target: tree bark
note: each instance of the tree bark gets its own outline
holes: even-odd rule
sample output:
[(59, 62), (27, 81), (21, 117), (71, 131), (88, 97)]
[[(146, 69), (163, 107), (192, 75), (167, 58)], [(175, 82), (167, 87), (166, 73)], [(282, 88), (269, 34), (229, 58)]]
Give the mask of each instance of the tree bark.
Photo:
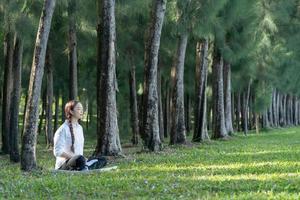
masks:
[(255, 115), (255, 126), (256, 134), (259, 134), (259, 115)]
[(86, 125), (86, 129), (89, 130), (90, 124), (91, 115), (92, 105), (90, 101), (88, 101), (88, 107), (87, 114)]
[(131, 141), (133, 145), (137, 145), (138, 143), (139, 125), (138, 112), (137, 101), (136, 86), (135, 71), (135, 67), (132, 62), (131, 68), (129, 73), (129, 77), (130, 95), (130, 101), (131, 119), (131, 123), (132, 133), (133, 133)]
[(272, 96), (273, 99), (272, 104), (273, 108), (272, 106), (273, 112), (273, 123), (274, 127), (277, 127), (277, 123), (278, 125), (277, 120), (278, 122), (277, 117), (277, 97), (276, 99), (277, 94), (276, 89), (273, 89)]
[(248, 83), (247, 90), (247, 91), (243, 93), (243, 118), (242, 116), (243, 120), (243, 131), (246, 136), (248, 132), (248, 124), (249, 108), (250, 91), (251, 82), (251, 78)]
[(8, 31), (4, 36), (4, 75), (3, 94), (2, 115), (2, 153), (7, 154), (11, 153), (10, 152), (10, 143), (9, 139), (10, 135), (10, 109), (11, 99), (12, 83), (13, 51), (14, 50), (13, 43), (13, 34), (9, 29)]
[(59, 90), (57, 90), (55, 96), (55, 111), (54, 126), (54, 132), (58, 129), (59, 115)]
[(46, 104), (47, 98), (46, 94), (47, 96), (47, 92), (46, 89), (43, 89), (42, 96), (42, 106), (41, 115), (39, 117), (39, 121), (38, 130), (37, 134), (41, 134), (43, 127), (43, 122), (45, 118)]
[(208, 41), (206, 38), (203, 42), (199, 42), (197, 43), (196, 52), (196, 56), (195, 79), (195, 92), (196, 96), (194, 110), (194, 130), (193, 141), (196, 142), (202, 142), (209, 139), (207, 127), (207, 100), (206, 89), (207, 85), (208, 65)]
[(276, 88), (274, 91), (274, 104), (275, 108), (274, 109), (275, 113), (274, 111), (275, 119), (275, 127), (278, 127), (279, 125), (279, 109), (278, 104), (279, 106), (278, 99), (278, 92)]
[(151, 23), (148, 32), (147, 41), (145, 47), (145, 70), (144, 75), (143, 98), (143, 111), (142, 118), (143, 116), (141, 135), (144, 142), (144, 146), (153, 151), (159, 151), (161, 148), (161, 143), (159, 130), (158, 111), (158, 103), (157, 80), (157, 71), (158, 53), (160, 45), (160, 40), (163, 23), (166, 7), (166, 0), (155, 0), (152, 5), (151, 14)]
[(236, 107), (235, 102), (235, 94), (232, 90), (231, 95), (231, 106), (232, 120), (233, 131), (237, 130), (234, 128), (235, 124), (234, 125), (235, 121), (235, 116), (236, 118), (235, 112), (235, 108), (236, 110), (235, 105)]
[(220, 54), (220, 52), (215, 45), (214, 49), (213, 68), (212, 72), (213, 74), (213, 91), (212, 89), (213, 97), (213, 112), (212, 133), (212, 138), (214, 139), (223, 138), (227, 136), (227, 132), (225, 126), (225, 119), (224, 106), (223, 79), (223, 59)]
[(100, 23), (98, 27), (101, 29), (97, 36), (99, 44), (98, 50), (100, 55), (98, 63), (98, 76), (99, 80), (98, 84), (98, 94), (102, 96), (99, 98), (97, 103), (99, 107), (100, 113), (98, 113), (99, 128), (97, 131), (97, 145), (94, 154), (97, 155), (107, 155), (116, 156), (122, 154), (122, 150), (119, 137), (119, 133), (117, 117), (116, 92), (117, 88), (116, 77), (116, 34), (115, 11), (115, 0), (98, 0), (100, 18), (99, 19)]
[(23, 50), (23, 46), (22, 42), (18, 36), (16, 36), (15, 39), (15, 43), (13, 59), (13, 65), (12, 74), (14, 78), (13, 81), (13, 86), (11, 103), (10, 110), (11, 115), (10, 124), (10, 160), (14, 162), (19, 162), (20, 159), (18, 143), (19, 133), (18, 123), (19, 121), (19, 104), (20, 100), (21, 84), (22, 58)]
[(65, 114), (64, 109), (65, 111), (64, 107), (65, 109), (66, 100), (64, 96), (63, 91), (62, 92), (61, 96), (62, 100), (61, 109), (62, 110), (61, 115), (61, 119), (63, 123), (65, 120)]
[(298, 104), (297, 105), (298, 109), (298, 113), (297, 118), (298, 125), (300, 125), (300, 103), (298, 98), (297, 102)]
[(292, 127), (293, 125), (293, 95), (291, 95), (290, 98), (290, 123)]
[(259, 121), (260, 118), (259, 113), (258, 114), (255, 110), (255, 97), (256, 99), (254, 92), (255, 91), (253, 91), (250, 96), (252, 104), (251, 106), (252, 120), (251, 119), (252, 123), (252, 128), (255, 129), (256, 129), (256, 122), (260, 122)]
[(236, 114), (235, 112), (236, 118), (236, 127), (237, 131), (241, 131), (241, 94), (240, 90), (239, 90), (236, 96), (237, 100), (236, 101), (237, 105), (236, 106)]
[(282, 94), (280, 93), (278, 93), (279, 97), (279, 126), (282, 127), (283, 127), (283, 101)]
[(188, 94), (186, 94), (185, 109), (185, 123), (187, 135), (189, 135), (190, 131), (190, 127), (191, 129), (190, 124), (190, 103), (191, 105), (190, 95)]
[[(90, 109), (89, 110), (89, 128), (93, 122), (93, 109)], [(91, 108), (92, 108), (93, 104), (93, 101), (91, 101), (90, 104)]]
[(262, 118), (263, 122), (262, 124), (262, 128), (269, 129), (267, 128), (271, 128), (270, 127), (268, 119), (268, 115), (267, 111), (268, 110), (264, 111)]
[(55, 0), (45, 0), (42, 13), (39, 24), (36, 41), (33, 60), (29, 86), (27, 108), (25, 118), (25, 126), (22, 140), (21, 161), (21, 169), (27, 171), (33, 170), (37, 167), (36, 158), (36, 138), (37, 134), (38, 112), (38, 107), (39, 99), (41, 91), (42, 80), (44, 71), (45, 57), (48, 39), (49, 34), (51, 25), (51, 22), (55, 6)]
[(296, 124), (298, 127), (299, 123), (299, 111), (300, 113), (299, 108), (299, 100), (297, 96), (296, 99), (296, 106), (297, 112), (295, 116), (296, 116)]
[(286, 98), (286, 110), (287, 120), (287, 124), (289, 127), (291, 123), (290, 122), (290, 95), (288, 94)]
[(280, 125), (279, 121), (280, 123), (280, 112), (279, 114), (280, 110), (280, 101), (279, 92), (280, 91), (276, 90), (276, 118), (277, 122), (276, 120), (276, 126), (279, 127)]
[(45, 116), (46, 122), (46, 132), (45, 130), (47, 141), (47, 148), (52, 148), (53, 146), (53, 128), (52, 123), (53, 113), (52, 109), (53, 99), (53, 76), (52, 61), (51, 48), (48, 44), (48, 46), (46, 54), (46, 62), (45, 66), (46, 70), (47, 87), (46, 88), (46, 118)]
[(287, 121), (286, 116), (287, 118), (286, 111), (286, 94), (284, 94), (283, 97), (283, 103), (282, 101), (283, 107), (283, 126), (286, 126), (287, 125)]
[(297, 112), (296, 101), (296, 96), (293, 96), (293, 126), (296, 126), (296, 116)]
[(225, 117), (225, 126), (228, 134), (231, 135), (233, 134), (234, 130), (233, 131), (232, 118), (232, 111), (231, 91), (231, 66), (229, 63), (225, 62), (224, 65), (224, 91)]
[(69, 48), (69, 99), (72, 100), (77, 99), (78, 95), (78, 88), (77, 84), (78, 80), (77, 75), (78, 75), (77, 62), (77, 46), (76, 25), (76, 20), (75, 20), (77, 5), (76, 0), (68, 0), (68, 8), (69, 28), (68, 42)]
[(88, 96), (85, 100), (85, 108), (86, 122), (85, 123), (87, 131), (89, 127), (89, 114), (90, 106), (89, 108), (90, 105)]
[(188, 39), (188, 34), (186, 33), (180, 36), (175, 59), (175, 73), (171, 75), (173, 76), (174, 74), (173, 85), (172, 100), (173, 104), (172, 115), (172, 123), (170, 135), (170, 144), (184, 144), (186, 141), (185, 117), (184, 114), (184, 70), (185, 56)]
[(26, 94), (25, 101), (25, 103), (23, 111), (23, 120), (22, 125), (21, 138), (23, 137), (23, 134), (25, 126), (25, 115), (27, 107), (28, 94)]
[(164, 138), (167, 138), (168, 136), (168, 134), (170, 129), (169, 122), (170, 116), (169, 112), (170, 114), (170, 92), (169, 92), (170, 90), (168, 86), (168, 82), (166, 82), (165, 87), (165, 99), (164, 106), (165, 104), (164, 109)]
[(271, 95), (271, 101), (268, 111), (268, 117), (270, 124), (271, 127), (273, 127), (273, 108), (272, 110), (273, 99)]
[(162, 99), (161, 84), (161, 78), (160, 67), (158, 67), (157, 79), (158, 83), (158, 101), (159, 115), (158, 113), (159, 119), (159, 127), (160, 139), (162, 143), (164, 140), (164, 121), (163, 116)]

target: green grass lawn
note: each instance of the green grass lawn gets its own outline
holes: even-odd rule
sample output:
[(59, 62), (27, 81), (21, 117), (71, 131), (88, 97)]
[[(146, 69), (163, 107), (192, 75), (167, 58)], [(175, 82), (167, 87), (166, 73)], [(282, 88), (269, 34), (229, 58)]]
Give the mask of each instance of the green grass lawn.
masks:
[[(196, 144), (192, 147), (165, 147), (164, 151), (156, 154), (152, 153), (133, 153), (135, 149), (123, 149), (128, 153), (126, 158), (119, 159), (112, 165), (118, 165), (118, 169), (110, 172), (85, 174), (56, 174), (51, 171), (55, 162), (51, 151), (43, 150), (43, 145), (38, 145), (38, 165), (43, 167), (43, 170), (30, 173), (24, 173), (20, 171), (19, 164), (11, 164), (7, 156), (0, 156), (0, 199), (20, 198), (25, 199), (152, 199), (283, 199), (300, 199), (300, 128), (290, 128), (288, 129), (278, 129), (256, 135), (252, 134), (246, 136), (238, 135), (227, 141), (214, 141), (210, 143), (200, 145)], [(91, 139), (87, 139), (85, 153), (89, 154), (93, 149), (95, 144)]]

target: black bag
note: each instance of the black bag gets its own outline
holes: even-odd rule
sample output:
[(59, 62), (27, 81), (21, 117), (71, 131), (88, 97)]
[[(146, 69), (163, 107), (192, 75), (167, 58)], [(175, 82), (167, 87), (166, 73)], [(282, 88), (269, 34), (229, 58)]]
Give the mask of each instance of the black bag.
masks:
[(106, 167), (107, 161), (108, 160), (104, 157), (100, 156), (101, 157), (91, 157), (87, 160), (86, 165), (88, 168), (88, 170), (91, 170), (103, 168), (105, 165)]

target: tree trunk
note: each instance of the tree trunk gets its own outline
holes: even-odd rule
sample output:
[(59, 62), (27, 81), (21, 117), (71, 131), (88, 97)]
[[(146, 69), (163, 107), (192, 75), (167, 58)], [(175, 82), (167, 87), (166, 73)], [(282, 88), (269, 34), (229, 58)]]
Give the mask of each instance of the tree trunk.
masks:
[(251, 130), (255, 129), (255, 121), (256, 121), (255, 117), (254, 108), (253, 108), (254, 106), (253, 95), (254, 97), (253, 92), (250, 92), (249, 101), (248, 99), (249, 103), (249, 117), (248, 122), (249, 126), (249, 130)]
[(270, 127), (268, 119), (268, 114), (267, 110), (265, 111), (264, 112), (262, 117), (263, 123), (262, 124), (262, 128), (269, 129), (267, 128), (271, 128)]
[(279, 126), (280, 118), (280, 112), (279, 114), (280, 110), (280, 101), (279, 92), (277, 89), (276, 96), (276, 118), (277, 122), (276, 120), (276, 126), (279, 127), (280, 125)]
[(293, 125), (293, 95), (291, 95), (290, 100), (290, 121), (292, 127)]
[(298, 111), (297, 104), (297, 100), (296, 96), (294, 96), (293, 103), (294, 110), (293, 108), (294, 112), (294, 117), (293, 115), (294, 121), (293, 120), (294, 124), (292, 125), (297, 126), (298, 125), (297, 120), (297, 115)]
[(43, 127), (43, 122), (45, 118), (46, 105), (47, 97), (46, 95), (48, 94), (45, 92), (48, 92), (44, 89), (42, 93), (42, 109), (41, 114), (39, 118), (39, 121), (38, 130), (37, 134), (41, 134)]
[(77, 73), (78, 69), (77, 68), (77, 47), (76, 26), (76, 21), (75, 19), (77, 6), (76, 4), (77, 0), (68, 0), (68, 8), (69, 28), (68, 42), (69, 48), (69, 99), (72, 100), (77, 99), (78, 95), (78, 90), (77, 81), (78, 83)]
[(276, 99), (277, 94), (276, 89), (274, 89), (272, 94), (273, 102), (272, 100), (273, 104), (272, 103), (273, 107), (273, 121), (274, 127), (277, 127), (277, 120), (278, 122), (277, 117), (277, 97)]
[(141, 137), (142, 123), (143, 116), (142, 116), (143, 114), (143, 101), (142, 103), (143, 99), (143, 95), (141, 94), (142, 95), (137, 94), (137, 104), (138, 110), (139, 126), (139, 133)]
[(53, 132), (52, 119), (53, 113), (52, 109), (53, 99), (53, 77), (52, 60), (51, 49), (48, 44), (48, 46), (46, 54), (46, 64), (45, 64), (47, 84), (46, 95), (46, 119), (46, 130), (45, 130), (47, 141), (47, 148), (52, 148), (53, 146)]
[(298, 107), (298, 111), (297, 120), (299, 126), (300, 124), (300, 105), (299, 98), (297, 101), (298, 105), (297, 103)]
[(185, 117), (184, 114), (184, 70), (185, 56), (188, 39), (188, 34), (186, 33), (187, 34), (182, 34), (179, 39), (175, 61), (175, 70), (173, 86), (172, 101), (173, 102), (172, 123), (170, 135), (170, 144), (184, 144), (186, 141)]
[(290, 102), (289, 100), (290, 106), (290, 124), (292, 127), (293, 123), (293, 95), (290, 96)]
[(195, 92), (196, 96), (194, 110), (194, 130), (193, 141), (196, 142), (202, 142), (209, 139), (207, 128), (207, 100), (206, 89), (207, 85), (208, 65), (208, 41), (207, 39), (202, 42), (198, 42), (197, 44), (196, 51), (196, 56), (195, 79)]
[(245, 112), (246, 114), (245, 108), (246, 108), (245, 104), (246, 100), (246, 95), (244, 91), (241, 93), (241, 127), (243, 132), (245, 133), (245, 130), (247, 126), (246, 121), (246, 117)]
[(160, 139), (162, 143), (164, 140), (164, 121), (163, 116), (162, 99), (161, 84), (161, 78), (160, 67), (158, 67), (157, 80), (158, 82), (158, 100), (159, 116), (159, 127)]
[(256, 134), (259, 134), (259, 115), (255, 115), (255, 126)]
[[(93, 109), (89, 109), (89, 127), (90, 127), (93, 121)], [(94, 108), (92, 107), (93, 105), (93, 101), (91, 101), (90, 104), (90, 108)]]
[(2, 115), (2, 151), (5, 155), (10, 153), (10, 143), (9, 139), (10, 135), (10, 109), (11, 99), (12, 83), (13, 51), (14, 50), (13, 43), (13, 37), (14, 37), (12, 32), (8, 31), (9, 32), (5, 33), (4, 40), (4, 75), (3, 94)]
[(99, 98), (97, 103), (101, 111), (97, 117), (99, 122), (99, 128), (97, 131), (97, 145), (94, 154), (97, 155), (111, 155), (116, 156), (121, 154), (122, 150), (119, 137), (119, 133), (117, 117), (116, 92), (117, 88), (116, 71), (116, 34), (115, 11), (115, 0), (98, 0), (99, 12), (99, 19), (100, 23), (98, 27), (100, 29), (97, 36), (98, 38), (98, 52), (102, 57), (98, 57), (98, 76), (99, 80), (98, 84), (98, 93), (101, 98)]
[(143, 116), (141, 135), (145, 145), (149, 150), (153, 151), (157, 151), (161, 149), (161, 143), (159, 130), (158, 111), (158, 103), (157, 80), (157, 69), (158, 53), (160, 45), (160, 39), (166, 7), (166, 0), (155, 0), (152, 5), (151, 14), (151, 23), (148, 32), (147, 41), (145, 47), (145, 65), (143, 93), (143, 111), (142, 118)]
[(58, 129), (58, 125), (59, 121), (58, 123), (59, 117), (59, 90), (56, 91), (55, 100), (55, 112), (54, 127), (54, 132)]
[(65, 111), (64, 107), (65, 109), (66, 100), (64, 96), (63, 91), (62, 92), (61, 97), (62, 101), (61, 108), (62, 112), (61, 113), (61, 119), (63, 123), (65, 120), (65, 112), (63, 111)]
[(207, 106), (207, 130), (212, 130), (212, 120), (213, 122), (212, 117), (212, 111), (213, 113), (212, 109), (213, 105), (212, 99), (209, 103), (208, 101), (207, 99), (206, 105), (207, 104), (206, 108)]
[(274, 109), (275, 123), (275, 127), (278, 127), (279, 122), (279, 118), (278, 109), (279, 109), (278, 104), (279, 106), (278, 101), (278, 97), (277, 99), (278, 93), (276, 88), (274, 91)]
[(90, 109), (89, 104), (89, 100), (88, 96), (85, 100), (85, 113), (86, 117), (85, 120), (86, 120), (85, 124), (87, 131), (89, 127), (89, 111)]
[(271, 95), (271, 101), (268, 111), (268, 117), (270, 124), (271, 127), (273, 127), (273, 113), (272, 115), (273, 111), (272, 107), (273, 101), (272, 103), (273, 99)]
[[(236, 118), (235, 113), (235, 108), (236, 110), (235, 105), (236, 107), (235, 102), (235, 94), (232, 90), (231, 95), (231, 106), (232, 120), (232, 126), (234, 127), (235, 125), (234, 126), (235, 120), (235, 116)], [(233, 127), (233, 131), (235, 131), (235, 130)]]
[(250, 92), (251, 80), (249, 80), (247, 90), (247, 92), (244, 92), (243, 95), (243, 118), (242, 116), (243, 120), (243, 131), (246, 136), (248, 132), (248, 120), (249, 110), (249, 106)]
[(37, 134), (38, 112), (38, 107), (39, 99), (41, 91), (42, 80), (44, 71), (45, 57), (48, 39), (49, 34), (51, 25), (52, 16), (54, 11), (55, 5), (55, 0), (45, 0), (42, 13), (39, 24), (39, 28), (37, 34), (31, 73), (28, 94), (28, 98), (26, 114), (25, 119), (25, 125), (24, 132), (22, 140), (21, 161), (21, 169), (27, 171), (33, 170), (37, 167), (36, 160), (36, 138)]
[(284, 126), (287, 126), (288, 124), (288, 122), (287, 117), (288, 119), (287, 112), (287, 107), (288, 109), (287, 104), (287, 96), (288, 95), (284, 94), (284, 102), (283, 100), (284, 111), (283, 109), (284, 115), (283, 113), (284, 117)]
[(299, 98), (295, 97), (295, 126), (298, 126), (299, 125), (298, 114), (299, 116), (298, 112), (299, 114), (299, 108), (298, 110), (299, 106), (298, 105), (299, 101), (298, 103), (298, 99)]
[(279, 97), (279, 126), (282, 127), (283, 127), (283, 101), (282, 94), (280, 93), (278, 93)]
[(236, 127), (237, 131), (241, 131), (241, 106), (242, 108), (241, 103), (241, 93), (239, 90), (236, 96), (237, 99), (236, 104), (237, 102), (236, 109)]
[(213, 105), (213, 112), (212, 133), (212, 138), (214, 139), (223, 138), (227, 136), (227, 132), (225, 126), (225, 119), (224, 106), (223, 79), (223, 59), (220, 54), (220, 52), (215, 45), (214, 49), (213, 68), (212, 72), (213, 76), (213, 91), (212, 89), (213, 97), (212, 101)]
[(27, 107), (28, 94), (26, 93), (25, 99), (25, 103), (23, 111), (23, 120), (22, 125), (21, 138), (23, 137), (23, 134), (25, 126), (25, 115)]
[(231, 66), (229, 63), (225, 62), (224, 65), (224, 94), (225, 116), (225, 126), (228, 134), (231, 135), (232, 135), (234, 131), (233, 132), (232, 117), (232, 110), (231, 102), (232, 104), (231, 97)]
[(287, 120), (287, 124), (289, 127), (291, 123), (290, 122), (290, 95), (288, 94), (286, 98), (286, 110)]
[(190, 129), (190, 95), (188, 94), (186, 94), (185, 109), (185, 122), (187, 135), (189, 135)]
[(286, 95), (284, 94), (282, 94), (282, 117), (283, 115), (282, 119), (283, 117), (282, 121), (283, 119), (282, 126), (285, 127), (287, 123), (286, 118)]
[(129, 74), (129, 78), (130, 94), (130, 101), (131, 119), (131, 123), (132, 133), (133, 133), (131, 141), (133, 145), (137, 145), (138, 143), (139, 125), (138, 112), (137, 101), (136, 86), (135, 71), (135, 67), (132, 62), (131, 67)]
[(18, 123), (19, 119), (19, 104), (20, 100), (21, 84), (22, 58), (23, 50), (23, 46), (22, 42), (18, 36), (16, 36), (15, 39), (15, 45), (13, 59), (13, 65), (12, 74), (14, 78), (13, 81), (13, 86), (11, 104), (10, 111), (11, 115), (10, 124), (10, 160), (14, 162), (19, 162), (20, 159), (18, 143), (19, 133)]
[(170, 128), (169, 124), (170, 118), (169, 119), (170, 113), (169, 115), (170, 109), (170, 94), (168, 84), (168, 82), (166, 82), (165, 87), (165, 99), (164, 106), (165, 104), (164, 109), (164, 138), (167, 138), (168, 136), (168, 135)]
[(91, 108), (93, 107), (90, 107), (91, 105), (90, 101), (88, 101), (88, 109), (86, 110), (87, 114), (86, 119), (86, 129), (89, 130), (90, 121), (91, 115), (90, 117)]

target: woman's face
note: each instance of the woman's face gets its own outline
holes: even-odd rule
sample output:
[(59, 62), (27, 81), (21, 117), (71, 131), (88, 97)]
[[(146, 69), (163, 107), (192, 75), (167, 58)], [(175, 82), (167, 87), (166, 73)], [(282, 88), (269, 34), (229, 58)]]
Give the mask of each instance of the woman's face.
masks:
[(73, 118), (78, 119), (82, 119), (83, 117), (83, 112), (84, 114), (83, 109), (83, 107), (81, 103), (77, 103), (73, 110), (71, 112)]

